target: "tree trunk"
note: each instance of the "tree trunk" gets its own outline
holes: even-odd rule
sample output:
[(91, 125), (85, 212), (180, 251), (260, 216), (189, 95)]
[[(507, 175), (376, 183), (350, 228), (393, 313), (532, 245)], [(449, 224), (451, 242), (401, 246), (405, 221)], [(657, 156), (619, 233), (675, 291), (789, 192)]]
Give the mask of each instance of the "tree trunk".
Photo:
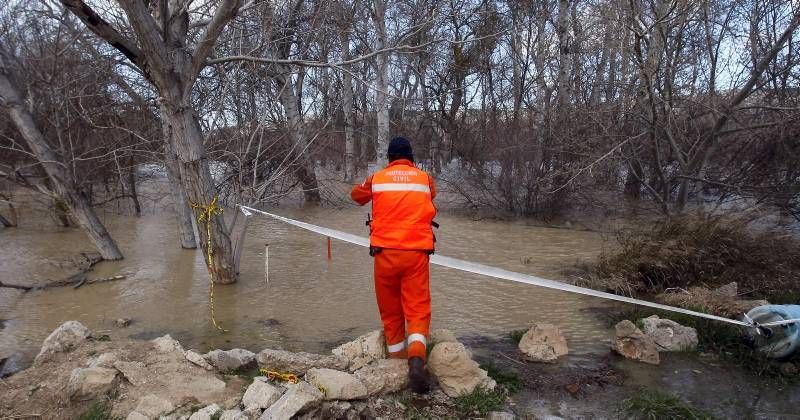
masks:
[(0, 225), (1, 225), (6, 228), (15, 227), (15, 224), (10, 221), (10, 220), (6, 218), (1, 214), (0, 215)]
[(280, 91), (279, 99), (284, 109), (287, 121), (287, 128), (289, 137), (292, 141), (297, 159), (294, 172), (301, 184), (306, 203), (321, 203), (321, 198), (313, 160), (309, 158), (308, 149), (308, 141), (306, 137), (304, 122), (300, 113), (298, 98), (296, 95), (296, 87), (290, 78), (280, 74), (274, 78), (278, 82)]
[(6, 68), (7, 60), (3, 50), (0, 54), (0, 95), (12, 121), (46, 172), (55, 192), (68, 208), (105, 260), (116, 260), (124, 258), (122, 253), (92, 208), (86, 196), (79, 191), (77, 186), (57, 155), (50, 147), (31, 116), (25, 108), (21, 98), (10, 78), (10, 69)]
[(141, 206), (138, 197), (136, 186), (136, 168), (134, 159), (132, 154), (130, 157), (129, 161), (128, 184), (128, 188), (130, 196), (134, 206), (134, 210), (137, 217), (141, 215)]
[[(187, 103), (174, 107), (166, 103), (168, 121), (172, 130), (174, 145), (183, 185), (190, 203), (194, 210), (194, 215), (198, 223), (199, 242), (214, 282), (224, 284), (235, 283), (236, 277), (231, 241), (223, 219), (219, 214), (203, 214), (216, 199), (215, 185), (206, 159), (201, 130), (191, 105)], [(221, 203), (216, 203), (217, 207), (221, 209)]]
[[(167, 172), (167, 178), (173, 205), (173, 209), (176, 219), (178, 230), (180, 244), (183, 249), (193, 249), (197, 248), (197, 244), (192, 222), (192, 212), (187, 199), (186, 193), (182, 185), (182, 179), (173, 144), (172, 132), (167, 123), (162, 121), (162, 128), (164, 135), (164, 162)], [(166, 113), (166, 110), (162, 108), (162, 113)]]
[(73, 222), (70, 218), (70, 213), (69, 209), (63, 199), (57, 198), (53, 198), (53, 208), (55, 216), (59, 223), (61, 227), (65, 228), (69, 228), (74, 226)]
[(559, 63), (558, 72), (557, 103), (560, 110), (569, 102), (571, 95), (570, 72), (569, 74), (570, 64), (568, 57), (572, 52), (572, 38), (570, 30), (571, 23), (570, 21), (569, 0), (559, 0), (558, 18), (556, 28), (558, 36), (559, 48)]
[[(342, 106), (344, 117), (345, 145), (345, 181), (351, 182), (355, 176), (355, 149), (353, 108), (354, 102), (353, 93), (352, 76), (349, 71), (342, 72)], [(340, 32), (340, 44), (344, 60), (350, 59), (349, 48), (349, 38), (347, 32), (344, 30)]]
[[(375, 100), (377, 133), (375, 146), (376, 150), (376, 162), (378, 169), (386, 166), (387, 161), (386, 154), (389, 142), (389, 111), (387, 102), (388, 90), (388, 53), (381, 53), (376, 56), (376, 95)], [(374, 0), (373, 18), (377, 37), (375, 50), (380, 50), (386, 48), (386, 26), (385, 22), (386, 0)]]

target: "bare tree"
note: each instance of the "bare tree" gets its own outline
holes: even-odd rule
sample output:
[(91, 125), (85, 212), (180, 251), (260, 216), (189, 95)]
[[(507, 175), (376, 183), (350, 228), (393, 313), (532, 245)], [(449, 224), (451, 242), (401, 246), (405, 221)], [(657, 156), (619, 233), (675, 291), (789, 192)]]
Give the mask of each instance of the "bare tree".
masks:
[(118, 260), (123, 258), (121, 251), (104, 226), (94, 211), (88, 198), (80, 191), (59, 157), (52, 149), (38, 127), (31, 114), (27, 111), (22, 98), (16, 88), (17, 84), (10, 65), (11, 59), (4, 46), (0, 45), (0, 98), (11, 119), (44, 170), (53, 188), (54, 196), (63, 203), (75, 218), (103, 258), (109, 260)]

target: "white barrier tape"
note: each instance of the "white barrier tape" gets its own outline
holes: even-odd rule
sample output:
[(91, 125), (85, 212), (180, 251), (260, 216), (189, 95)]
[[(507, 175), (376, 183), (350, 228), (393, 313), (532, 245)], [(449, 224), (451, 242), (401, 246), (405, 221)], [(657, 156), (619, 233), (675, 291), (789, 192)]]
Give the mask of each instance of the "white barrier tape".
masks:
[[(749, 327), (757, 327), (753, 321), (746, 322), (714, 315), (637, 299), (594, 290), (538, 277), (510, 271), (477, 263), (439, 255), (432, 255), (429, 262), (441, 266), (506, 280), (584, 295), (613, 300), (673, 312)], [(369, 239), (344, 232), (299, 221), (245, 206), (239, 205), (244, 210), (259, 213), (307, 230), (364, 247), (369, 247)], [(761, 324), (757, 324), (765, 327), (792, 323), (800, 320), (794, 319)]]

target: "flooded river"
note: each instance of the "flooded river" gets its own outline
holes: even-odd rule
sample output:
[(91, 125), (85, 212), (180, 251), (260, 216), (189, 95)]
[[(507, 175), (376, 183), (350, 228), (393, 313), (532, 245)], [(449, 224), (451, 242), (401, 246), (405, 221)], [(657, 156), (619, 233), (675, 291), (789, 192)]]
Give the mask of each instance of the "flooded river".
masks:
[[(177, 247), (174, 220), (169, 213), (132, 217), (107, 213), (104, 220), (125, 254), (124, 261), (99, 263), (89, 277), (125, 274), (125, 280), (74, 288), (59, 288), (25, 293), (0, 288), (0, 319), (6, 320), (0, 334), (0, 357), (12, 356), (13, 364), (29, 363), (48, 333), (65, 320), (78, 320), (94, 331), (107, 331), (111, 336), (154, 337), (169, 333), (187, 346), (201, 350), (239, 346), (255, 351), (268, 347), (321, 352), (352, 337), (380, 327), (372, 280), (372, 261), (365, 249), (333, 240), (333, 259), (326, 260), (326, 238), (261, 216), (254, 216), (246, 240), (239, 283), (215, 287), (216, 319), (229, 333), (219, 333), (210, 322), (208, 276), (200, 252)], [(593, 352), (606, 352), (610, 333), (606, 323), (593, 315), (591, 309), (609, 304), (604, 301), (488, 278), (432, 265), (433, 328), (448, 328), (460, 335), (503, 335), (536, 322), (550, 322), (562, 326), (575, 359)], [(562, 268), (596, 257), (605, 243), (599, 234), (585, 231), (530, 226), (522, 222), (476, 221), (465, 217), (439, 216), (438, 253), (558, 280)], [(78, 229), (58, 230), (50, 220), (22, 218), (20, 227), (0, 232), (0, 276), (8, 283), (34, 285), (65, 276), (58, 263), (80, 251), (91, 251), (91, 246)], [(276, 208), (278, 214), (365, 236), (366, 209), (354, 206), (342, 208)], [(264, 281), (264, 243), (270, 243), (270, 283)], [(117, 330), (112, 323), (116, 318), (132, 318), (131, 327)]]
[[(0, 360), (9, 357), (4, 370), (13, 371), (29, 364), (50, 332), (65, 320), (78, 320), (100, 335), (149, 339), (168, 333), (190, 348), (201, 350), (242, 347), (256, 352), (267, 347), (325, 353), (334, 346), (380, 326), (372, 281), (372, 261), (365, 249), (333, 240), (332, 261), (327, 260), (326, 238), (261, 216), (254, 216), (245, 244), (240, 280), (235, 285), (215, 286), (216, 320), (230, 332), (222, 333), (212, 325), (209, 315), (208, 275), (200, 251), (178, 248), (172, 214), (155, 212), (141, 217), (121, 216), (109, 210), (102, 217), (127, 257), (123, 261), (99, 263), (89, 277), (127, 276), (122, 281), (28, 292), (0, 288)], [(498, 340), (513, 330), (527, 328), (533, 322), (550, 322), (562, 328), (571, 349), (567, 361), (551, 367), (555, 376), (564, 368), (596, 365), (599, 360), (608, 360), (628, 378), (624, 387), (576, 400), (570, 396), (547, 399), (536, 389), (526, 389), (516, 399), (525, 412), (587, 418), (610, 411), (617, 401), (639, 392), (639, 387), (666, 390), (724, 417), (789, 418), (800, 398), (796, 387), (757, 378), (734, 367), (678, 354), (666, 356), (661, 368), (607, 357), (613, 332), (601, 315), (615, 303), (431, 266), (433, 328), (448, 328), (470, 343), (495, 342), (505, 355), (516, 351), (508, 340)], [(580, 230), (540, 227), (521, 222), (479, 220), (445, 214), (439, 216), (438, 253), (552, 279), (562, 279), (562, 270), (595, 258), (608, 243), (599, 233)], [(63, 261), (92, 248), (79, 229), (58, 229), (41, 210), (21, 208), (21, 226), (0, 231), (0, 276), (4, 282), (39, 286), (66, 274)], [(365, 236), (366, 209), (353, 206), (341, 208), (280, 207), (271, 210), (282, 215)], [(499, 348), (494, 345), (476, 347), (478, 357), (491, 360)], [(270, 243), (270, 283), (264, 281), (264, 243)], [(503, 358), (494, 361), (512, 370), (532, 368)], [(130, 318), (134, 321), (127, 329), (113, 326), (116, 318)]]

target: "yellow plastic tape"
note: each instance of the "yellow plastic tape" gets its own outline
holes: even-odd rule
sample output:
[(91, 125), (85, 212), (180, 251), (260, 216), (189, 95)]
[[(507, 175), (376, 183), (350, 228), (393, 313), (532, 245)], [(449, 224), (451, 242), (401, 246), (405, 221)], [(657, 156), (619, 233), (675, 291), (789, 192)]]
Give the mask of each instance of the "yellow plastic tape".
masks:
[(218, 329), (223, 332), (229, 332), (216, 322), (214, 306), (214, 289), (213, 254), (211, 222), (214, 216), (223, 214), (224, 209), (217, 206), (218, 196), (215, 196), (209, 205), (202, 205), (195, 203), (191, 203), (192, 208), (199, 211), (197, 219), (198, 225), (204, 224), (207, 232), (207, 266), (210, 276), (209, 294), (210, 308), (212, 324)]
[(270, 371), (266, 369), (260, 369), (260, 373), (266, 377), (271, 380), (278, 380), (284, 382), (288, 382), (296, 384), (300, 381), (296, 374), (278, 372), (276, 371)]

